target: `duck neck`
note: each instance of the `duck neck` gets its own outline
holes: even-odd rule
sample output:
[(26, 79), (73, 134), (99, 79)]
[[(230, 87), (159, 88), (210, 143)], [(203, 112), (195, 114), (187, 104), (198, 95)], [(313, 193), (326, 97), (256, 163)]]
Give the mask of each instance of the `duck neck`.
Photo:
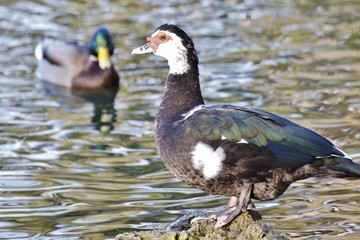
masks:
[(180, 74), (174, 74), (170, 73), (167, 78), (163, 97), (156, 117), (156, 123), (158, 124), (167, 121), (171, 122), (179, 120), (183, 114), (189, 111), (193, 108), (200, 105), (204, 104), (200, 88), (199, 77), (199, 73), (197, 65), (190, 68), (187, 72)]

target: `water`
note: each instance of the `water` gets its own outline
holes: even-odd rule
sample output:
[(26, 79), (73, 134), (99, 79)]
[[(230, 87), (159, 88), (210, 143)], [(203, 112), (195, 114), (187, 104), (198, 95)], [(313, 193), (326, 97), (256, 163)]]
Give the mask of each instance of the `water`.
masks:
[[(116, 234), (127, 231), (161, 228), (192, 209), (204, 209), (221, 207), (227, 202), (226, 198), (207, 195), (176, 180), (165, 168), (156, 152), (153, 137), (153, 121), (160, 99), (164, 81), (168, 68), (164, 60), (155, 56), (130, 56), (131, 49), (143, 44), (146, 38), (158, 25), (168, 22), (180, 25), (192, 36), (199, 54), (203, 94), (208, 104), (225, 103), (256, 107), (279, 114), (318, 131), (352, 156), (355, 161), (360, 162), (360, 6), (357, 1), (245, 1), (126, 1), (70, 1), (32, 0), (24, 1), (2, 0), (0, 7), (0, 84), (0, 239), (113, 239)], [(293, 184), (281, 198), (266, 202), (255, 202), (265, 221), (296, 239), (358, 239), (360, 235), (360, 181), (339, 179), (309, 179)], [(45, 36), (86, 41), (98, 26), (107, 26), (114, 35), (116, 49), (113, 61), (122, 78), (121, 89), (117, 92), (99, 92), (92, 96), (42, 84), (33, 76), (37, 64), (32, 54), (36, 43)]]

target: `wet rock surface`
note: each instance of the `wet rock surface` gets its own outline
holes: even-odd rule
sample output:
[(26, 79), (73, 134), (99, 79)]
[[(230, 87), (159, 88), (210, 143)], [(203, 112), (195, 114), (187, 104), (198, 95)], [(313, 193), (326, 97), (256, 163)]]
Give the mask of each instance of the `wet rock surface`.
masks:
[(278, 239), (286, 240), (290, 238), (283, 234), (277, 232), (268, 224), (262, 221), (261, 216), (257, 211), (250, 210), (240, 215), (228, 226), (218, 229), (214, 229), (215, 221), (206, 220), (198, 221), (192, 224), (189, 222), (195, 217), (205, 215), (203, 213), (196, 211), (183, 216), (169, 226), (168, 230), (140, 231), (120, 234), (116, 236), (116, 240), (194, 240), (198, 239), (205, 240), (220, 240), (225, 239), (232, 240), (269, 239), (273, 240)]

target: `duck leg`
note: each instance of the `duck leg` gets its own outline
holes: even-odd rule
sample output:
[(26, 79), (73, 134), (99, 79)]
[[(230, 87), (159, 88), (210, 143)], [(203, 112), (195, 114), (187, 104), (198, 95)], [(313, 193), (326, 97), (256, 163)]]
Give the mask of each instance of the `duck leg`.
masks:
[(216, 220), (215, 229), (221, 227), (222, 227), (228, 224), (232, 221), (240, 214), (243, 212), (247, 211), (247, 208), (253, 206), (253, 204), (251, 201), (250, 196), (252, 189), (252, 184), (245, 184), (243, 189), (239, 197), (231, 197), (231, 198), (228, 205), (229, 206), (227, 209), (223, 210), (218, 213), (213, 214), (207, 217), (198, 217), (194, 218), (191, 222), (195, 222), (199, 220)]
[(234, 196), (232, 196), (229, 200), (228, 204), (228, 208), (235, 206), (238, 204), (238, 197)]

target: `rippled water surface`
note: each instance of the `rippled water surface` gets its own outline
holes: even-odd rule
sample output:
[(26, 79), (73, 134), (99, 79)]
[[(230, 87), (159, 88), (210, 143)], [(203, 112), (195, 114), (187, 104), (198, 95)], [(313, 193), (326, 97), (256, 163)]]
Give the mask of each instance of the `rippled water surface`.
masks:
[[(153, 119), (159, 103), (168, 66), (164, 60), (155, 56), (130, 56), (131, 49), (143, 44), (146, 37), (159, 25), (166, 22), (179, 24), (193, 39), (199, 52), (202, 90), (208, 104), (225, 103), (256, 107), (279, 114), (318, 131), (352, 156), (355, 161), (360, 162), (360, 4), (356, 1), (245, 1), (226, 0), (180, 1), (137, 0), (109, 1), (2, 0), (0, 7), (0, 192), (0, 239), (112, 239), (118, 233), (133, 230), (163, 228), (170, 222), (191, 210), (222, 207), (226, 202), (226, 198), (207, 195), (178, 181), (165, 168), (156, 152), (153, 136)], [(285, 194), (276, 200), (255, 203), (266, 221), (295, 239), (360, 239), (360, 180), (330, 179), (309, 179), (292, 185)], [(97, 92), (90, 95), (43, 84), (35, 78), (36, 61), (33, 56), (34, 47), (44, 36), (87, 41), (97, 26), (107, 26), (113, 34), (117, 49), (113, 61), (122, 78), (121, 89), (117, 92)]]

